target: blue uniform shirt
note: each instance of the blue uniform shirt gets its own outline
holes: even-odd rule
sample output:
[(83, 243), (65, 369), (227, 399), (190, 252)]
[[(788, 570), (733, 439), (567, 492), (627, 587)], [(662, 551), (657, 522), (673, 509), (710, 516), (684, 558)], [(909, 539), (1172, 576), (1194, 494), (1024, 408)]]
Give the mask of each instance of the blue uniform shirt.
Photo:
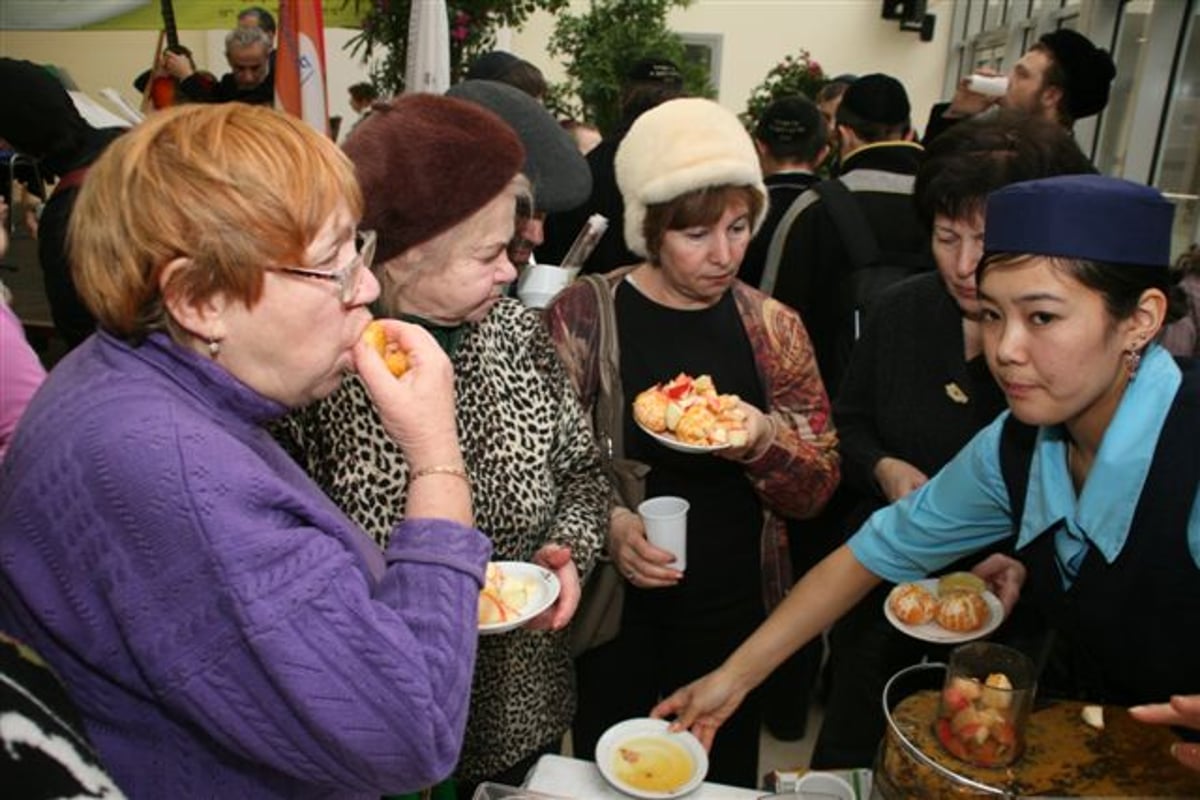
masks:
[[(1043, 534), (1053, 533), (1064, 585), (1069, 587), (1088, 547), (1095, 547), (1110, 564), (1122, 551), (1165, 418), (1181, 382), (1181, 373), (1169, 354), (1157, 345), (1149, 346), (1134, 381), (1129, 384), (1107, 431), (1082, 491), (1077, 497), (1068, 471), (1066, 433), (1062, 426), (1039, 429), (1032, 459), (1027, 497), (1017, 543), (1018, 550)], [(848, 542), (857, 559), (873, 573), (895, 583), (918, 579), (1012, 534), (1011, 507), (999, 464), (999, 442), (1003, 424), (1010, 412), (1005, 412), (973, 438), (933, 479), (904, 499), (875, 513)], [(1189, 550), (1200, 568), (1200, 507), (1193, 501), (1187, 531)]]

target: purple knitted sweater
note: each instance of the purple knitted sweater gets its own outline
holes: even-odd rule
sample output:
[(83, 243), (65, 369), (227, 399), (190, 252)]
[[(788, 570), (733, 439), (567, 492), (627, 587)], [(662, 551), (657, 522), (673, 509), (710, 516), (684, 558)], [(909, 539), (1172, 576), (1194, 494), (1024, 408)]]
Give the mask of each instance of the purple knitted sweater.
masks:
[(0, 470), (0, 627), (34, 645), (63, 678), (109, 771), (130, 798), (363, 798), (428, 786), (452, 772), (463, 736), (476, 648), (477, 597), (490, 546), (481, 533), (441, 519), (400, 522), (384, 553), (335, 507), (261, 428), (287, 409), (254, 393), (214, 364), (156, 334), (136, 348), (100, 332), (59, 363), (29, 407)]

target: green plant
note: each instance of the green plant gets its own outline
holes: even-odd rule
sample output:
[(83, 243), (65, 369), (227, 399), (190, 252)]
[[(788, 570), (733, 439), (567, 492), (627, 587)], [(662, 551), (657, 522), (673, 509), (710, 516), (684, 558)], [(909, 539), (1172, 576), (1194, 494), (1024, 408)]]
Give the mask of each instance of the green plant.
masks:
[(767, 73), (766, 77), (752, 92), (749, 98), (746, 111), (739, 117), (748, 129), (752, 130), (763, 110), (775, 100), (781, 97), (796, 94), (803, 94), (811, 100), (815, 100), (817, 93), (828, 81), (819, 63), (811, 57), (807, 50), (801, 49), (797, 55), (788, 55)]
[(564, 58), (567, 80), (553, 87), (546, 103), (555, 113), (595, 124), (605, 135), (612, 133), (620, 121), (620, 97), (621, 85), (630, 66), (639, 59), (652, 55), (670, 59), (680, 66), (686, 94), (697, 96), (713, 96), (707, 66), (687, 59), (685, 46), (680, 36), (666, 28), (666, 15), (671, 8), (689, 6), (693, 0), (593, 0), (588, 11), (579, 15), (563, 14), (558, 19), (548, 45), (549, 53)]
[[(565, 7), (570, 0), (447, 0), (450, 41), (450, 68), (452, 81), (460, 80), (474, 59), (495, 47), (495, 31), (502, 27), (519, 27), (536, 10), (545, 10), (553, 13)], [(367, 62), (380, 49), (384, 56), (371, 67), (371, 79), (384, 95), (399, 93), (404, 89), (409, 22), (412, 0), (344, 0), (363, 12), (360, 32), (349, 41), (347, 47), (353, 55)]]

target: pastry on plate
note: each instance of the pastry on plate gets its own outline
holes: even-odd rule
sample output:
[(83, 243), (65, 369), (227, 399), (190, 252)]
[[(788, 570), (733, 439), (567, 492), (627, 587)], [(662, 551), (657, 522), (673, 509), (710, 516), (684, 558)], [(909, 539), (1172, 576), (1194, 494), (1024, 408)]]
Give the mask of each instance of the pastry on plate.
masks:
[(987, 588), (986, 583), (978, 576), (969, 572), (953, 572), (942, 576), (938, 580), (938, 595), (943, 596), (958, 591), (965, 591), (981, 595)]

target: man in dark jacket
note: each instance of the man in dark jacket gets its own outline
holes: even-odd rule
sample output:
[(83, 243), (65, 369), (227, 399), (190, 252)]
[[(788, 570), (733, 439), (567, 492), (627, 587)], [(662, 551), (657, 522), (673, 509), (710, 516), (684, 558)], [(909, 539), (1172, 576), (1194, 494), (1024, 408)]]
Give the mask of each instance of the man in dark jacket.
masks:
[(747, 249), (739, 271), (739, 278), (752, 286), (758, 286), (762, 276), (770, 241), (783, 215), (797, 197), (820, 180), (815, 173), (830, 151), (827, 126), (819, 107), (803, 95), (792, 95), (779, 98), (766, 107), (757, 122), (753, 136), (769, 195), (769, 209), (762, 225)]
[(226, 58), (231, 69), (215, 86), (209, 81), (203, 79), (203, 73), (197, 73), (189, 57), (169, 51), (163, 54), (163, 63), (168, 72), (180, 81), (180, 88), (187, 99), (197, 102), (225, 102), (236, 101), (250, 104), (269, 105), (274, 104), (274, 76), (272, 66), (272, 41), (266, 32), (256, 26), (239, 26), (226, 35)]
[(999, 97), (989, 97), (971, 90), (968, 79), (961, 80), (954, 98), (948, 103), (939, 103), (932, 108), (924, 140), (929, 141), (959, 120), (985, 112), (995, 105), (1003, 108), (1018, 109), (1056, 122), (1071, 130), (1075, 121), (1100, 113), (1107, 105), (1111, 84), (1116, 75), (1116, 67), (1108, 52), (1095, 46), (1089, 39), (1074, 30), (1063, 28), (1044, 35), (1020, 58), (1008, 73), (1005, 93)]
[[(909, 100), (903, 86), (891, 76), (876, 74), (861, 77), (846, 90), (837, 112), (837, 126), (844, 166), (839, 178), (876, 241), (885, 261), (932, 268), (928, 234), (919, 220), (912, 202), (912, 189), (923, 148), (912, 141)], [(817, 186), (803, 193), (784, 214), (770, 246), (761, 287), (800, 312), (811, 338), (823, 380), (831, 395), (835, 394), (850, 354), (856, 320), (840, 298), (852, 267), (849, 248)]]

